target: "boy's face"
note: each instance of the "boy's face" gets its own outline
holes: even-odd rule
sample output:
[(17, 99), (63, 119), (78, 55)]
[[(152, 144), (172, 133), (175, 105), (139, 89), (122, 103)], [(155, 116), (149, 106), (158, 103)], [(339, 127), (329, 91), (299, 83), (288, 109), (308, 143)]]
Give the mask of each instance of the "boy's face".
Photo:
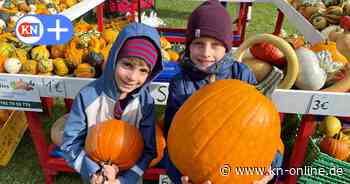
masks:
[(207, 71), (210, 66), (214, 64), (218, 61), (222, 59), (224, 57), (226, 49), (225, 50), (224, 44), (217, 40), (209, 37), (199, 37), (201, 38), (197, 38), (191, 42), (190, 47), (190, 58), (192, 61), (197, 67), (199, 69), (202, 71)]
[(147, 78), (150, 72), (150, 68), (148, 66), (144, 61), (137, 58), (121, 58), (117, 63), (116, 69), (115, 72), (115, 77), (118, 88), (121, 92), (122, 93), (129, 93), (143, 85)]

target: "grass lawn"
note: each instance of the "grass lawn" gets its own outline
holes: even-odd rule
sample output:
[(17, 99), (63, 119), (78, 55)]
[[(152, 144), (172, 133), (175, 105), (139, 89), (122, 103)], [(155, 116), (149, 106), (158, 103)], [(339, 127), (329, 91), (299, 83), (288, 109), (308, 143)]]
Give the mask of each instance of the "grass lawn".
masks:
[[(19, 145), (10, 163), (5, 167), (0, 169), (0, 184), (39, 184), (44, 183), (43, 176), (39, 165), (38, 164), (37, 156), (29, 132), (27, 131)], [(159, 11), (159, 15), (166, 23), (168, 27), (185, 27), (187, 18), (191, 12), (200, 2), (184, 0), (157, 0), (156, 6)], [(273, 32), (274, 24), (276, 13), (276, 8), (268, 4), (256, 4), (253, 9), (253, 17), (247, 31), (249, 35), (260, 33)], [(62, 102), (57, 104), (54, 109), (54, 116), (51, 118), (46, 118), (46, 116), (42, 116), (44, 122), (44, 128), (48, 138), (48, 134), (50, 126), (54, 120), (61, 116), (64, 112), (64, 108)], [(79, 175), (75, 174), (70, 174), (62, 173), (57, 176), (55, 182), (57, 184), (61, 184), (80, 183)], [(295, 29), (293, 28), (286, 22), (284, 29), (289, 33), (295, 32)], [(234, 9), (233, 5), (229, 5), (230, 13), (234, 16)]]

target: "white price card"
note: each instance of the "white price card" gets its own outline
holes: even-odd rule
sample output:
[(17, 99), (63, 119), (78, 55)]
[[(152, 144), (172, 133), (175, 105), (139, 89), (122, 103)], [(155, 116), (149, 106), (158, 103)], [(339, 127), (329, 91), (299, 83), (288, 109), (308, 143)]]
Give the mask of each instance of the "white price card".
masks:
[(155, 102), (155, 104), (160, 105), (166, 105), (168, 94), (168, 89), (169, 83), (156, 82), (152, 82), (150, 86), (150, 93), (153, 98), (154, 98)]
[(311, 98), (308, 110), (308, 114), (312, 114), (323, 115), (332, 114), (333, 110), (334, 112), (335, 104), (333, 104), (335, 101), (335, 99), (333, 99), (333, 96), (324, 94), (313, 94)]
[(170, 179), (167, 175), (161, 175), (163, 174), (159, 175), (159, 184), (172, 184), (172, 183)]
[(64, 79), (62, 78), (43, 78), (43, 85), (40, 92), (41, 96), (49, 96), (62, 97), (66, 97), (66, 92)]
[(22, 78), (15, 76), (7, 75), (3, 75), (0, 79), (0, 109), (10, 109), (26, 111), (31, 111), (42, 112), (40, 96), (37, 86), (40, 86), (41, 80), (38, 78)]

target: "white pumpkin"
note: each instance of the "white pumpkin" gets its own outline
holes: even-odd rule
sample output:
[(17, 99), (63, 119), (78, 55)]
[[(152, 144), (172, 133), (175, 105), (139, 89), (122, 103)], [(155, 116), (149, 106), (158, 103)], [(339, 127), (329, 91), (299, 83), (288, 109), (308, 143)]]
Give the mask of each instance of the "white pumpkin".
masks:
[(5, 60), (4, 64), (4, 68), (7, 73), (15, 74), (19, 72), (22, 66), (22, 64), (19, 59), (15, 58), (9, 58)]
[(326, 81), (327, 77), (327, 74), (324, 69), (321, 68), (319, 60), (317, 56), (312, 50), (302, 47), (301, 47), (296, 50), (296, 54), (298, 58), (300, 68), (298, 76), (294, 85), (300, 89), (307, 90), (317, 90), (321, 89), (324, 85)]
[(6, 22), (2, 19), (0, 17), (0, 29), (3, 30), (6, 28)]

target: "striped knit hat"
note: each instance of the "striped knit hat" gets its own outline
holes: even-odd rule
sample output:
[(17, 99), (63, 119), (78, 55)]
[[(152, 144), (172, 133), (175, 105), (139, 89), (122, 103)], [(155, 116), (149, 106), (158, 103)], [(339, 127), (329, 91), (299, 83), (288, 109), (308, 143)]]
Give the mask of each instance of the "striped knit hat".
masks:
[(135, 57), (141, 59), (147, 63), (147, 64), (150, 68), (152, 70), (156, 63), (158, 58), (158, 51), (155, 45), (150, 41), (146, 38), (142, 38), (138, 37), (139, 38), (132, 38), (126, 41), (120, 50), (118, 56), (118, 60), (122, 58)]

